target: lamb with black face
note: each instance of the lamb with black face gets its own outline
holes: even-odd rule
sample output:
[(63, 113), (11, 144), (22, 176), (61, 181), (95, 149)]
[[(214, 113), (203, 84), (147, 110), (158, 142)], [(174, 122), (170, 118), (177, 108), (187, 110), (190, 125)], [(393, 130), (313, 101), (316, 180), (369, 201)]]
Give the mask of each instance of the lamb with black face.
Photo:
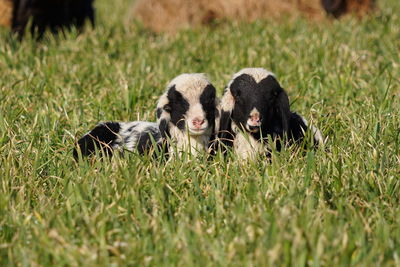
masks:
[[(259, 153), (267, 152), (267, 141), (269, 137), (282, 140), (286, 138), (290, 142), (294, 142), (298, 143), (303, 139), (308, 128), (310, 128), (313, 132), (315, 144), (323, 142), (321, 134), (316, 128), (308, 126), (306, 121), (299, 115), (290, 111), (289, 100), (287, 94), (278, 82), (274, 74), (262, 68), (247, 68), (236, 73), (231, 81), (228, 85), (221, 100), (221, 117), (218, 138), (224, 147), (233, 147), (236, 154), (244, 158), (252, 157)], [(277, 142), (277, 146), (279, 150), (281, 143)]]

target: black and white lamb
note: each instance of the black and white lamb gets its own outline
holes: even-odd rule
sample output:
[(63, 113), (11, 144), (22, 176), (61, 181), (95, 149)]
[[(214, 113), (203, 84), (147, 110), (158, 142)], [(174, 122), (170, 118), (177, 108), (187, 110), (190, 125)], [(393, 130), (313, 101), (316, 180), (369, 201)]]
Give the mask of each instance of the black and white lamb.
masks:
[[(296, 113), (291, 111), (287, 94), (278, 82), (274, 74), (262, 68), (245, 68), (235, 74), (225, 90), (224, 94), (221, 100), (221, 116), (218, 137), (219, 141), (223, 144), (223, 148), (229, 147), (233, 147), (235, 154), (242, 158), (252, 158), (258, 154), (263, 153), (269, 153), (268, 142), (268, 138), (284, 140), (290, 143), (299, 143), (304, 139), (308, 128), (311, 130), (314, 141), (314, 145), (323, 144), (323, 138), (319, 130), (312, 126), (309, 126), (306, 120)], [(280, 150), (281, 143), (277, 142), (277, 149)]]
[[(142, 154), (151, 149), (154, 144), (160, 148), (166, 148), (169, 153), (173, 153), (185, 151), (195, 154), (200, 151), (207, 151), (212, 137), (215, 132), (215, 118), (218, 114), (217, 107), (216, 90), (204, 74), (194, 74), (182, 74), (173, 79), (167, 87), (166, 92), (160, 97), (157, 107), (157, 123), (140, 121), (126, 122), (105, 122), (98, 124), (95, 128), (85, 135), (79, 140), (77, 145), (83, 156), (88, 156), (95, 153), (96, 149), (108, 155), (112, 155), (114, 151), (121, 151), (125, 150), (136, 151)], [(74, 149), (74, 157), (78, 159), (78, 150)], [(167, 142), (167, 146), (163, 145)]]
[(170, 151), (174, 153), (178, 152), (185, 151), (195, 154), (199, 151), (204, 151), (208, 150), (210, 143), (215, 137), (214, 135), (216, 130), (215, 123), (219, 113), (217, 109), (218, 101), (216, 97), (216, 90), (204, 74), (182, 74), (171, 81), (166, 92), (160, 97), (157, 107), (157, 119), (162, 137), (170, 140), (172, 146)]

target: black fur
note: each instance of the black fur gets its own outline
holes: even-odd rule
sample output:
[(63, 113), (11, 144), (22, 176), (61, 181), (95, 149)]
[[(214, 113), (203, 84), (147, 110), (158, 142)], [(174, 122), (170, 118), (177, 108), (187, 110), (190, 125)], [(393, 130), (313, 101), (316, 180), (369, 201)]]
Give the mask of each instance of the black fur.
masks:
[(233, 141), (235, 137), (235, 134), (232, 129), (232, 125), (231, 112), (226, 111), (222, 110), (221, 113), (220, 128), (218, 132), (218, 137), (224, 146), (228, 146), (229, 147), (233, 146)]
[[(79, 146), (82, 156), (91, 156), (96, 150), (100, 151), (107, 156), (112, 156), (114, 150), (123, 151), (123, 150), (136, 151), (140, 154), (143, 154), (150, 151), (151, 148), (155, 147), (155, 149), (162, 149), (163, 145), (161, 133), (157, 125), (152, 125), (147, 127), (143, 127), (144, 122), (139, 121), (135, 122), (108, 122), (99, 124), (92, 130), (78, 141), (77, 146)], [(76, 160), (78, 160), (79, 156), (78, 150), (76, 147), (73, 153)], [(128, 124), (132, 125), (127, 129), (123, 130), (124, 124)]]
[[(78, 141), (78, 145), (81, 152), (82, 156), (88, 156), (93, 154), (97, 150), (101, 151), (107, 155), (111, 155), (113, 151), (111, 146), (115, 144), (117, 138), (117, 134), (120, 130), (120, 124), (113, 122), (107, 122), (98, 125), (92, 130)], [(75, 148), (73, 152), (74, 158), (78, 160), (78, 150)]]
[(222, 134), (234, 136), (231, 127), (231, 120), (244, 131), (246, 131), (245, 127), (251, 111), (255, 108), (259, 111), (261, 122), (261, 131), (256, 133), (248, 133), (258, 140), (262, 135), (265, 139), (269, 134), (273, 137), (282, 137), (288, 131), (289, 127), (290, 112), (289, 103), (287, 95), (273, 76), (270, 75), (258, 83), (254, 79), (253, 77), (247, 74), (242, 74), (234, 80), (230, 88), (232, 94), (235, 100), (235, 104), (232, 112), (222, 110), (220, 133)]
[(142, 133), (140, 135), (137, 144), (138, 153), (143, 154), (150, 150), (153, 146), (154, 142), (156, 142), (161, 139), (161, 135), (159, 131), (155, 131), (152, 129), (147, 129)]
[[(248, 132), (252, 137), (261, 142), (267, 141), (269, 136), (274, 140), (287, 140), (291, 143), (299, 143), (304, 137), (304, 133), (308, 127), (299, 115), (290, 111), (289, 98), (274, 76), (270, 75), (257, 83), (251, 75), (243, 74), (235, 78), (229, 89), (235, 101), (233, 110), (222, 110), (221, 115), (220, 128), (218, 132), (219, 142), (226, 146), (233, 146), (233, 141), (235, 138), (235, 133), (232, 128), (232, 123), (235, 123), (238, 128), (242, 131)], [(261, 126), (259, 132), (249, 132), (246, 128), (247, 121), (253, 108), (256, 108), (260, 114)], [(281, 142), (276, 142), (277, 151), (281, 149)], [(223, 147), (221, 151), (226, 151)]]
[(169, 120), (181, 130), (185, 130), (185, 123), (184, 116), (189, 109), (189, 104), (182, 95), (182, 94), (175, 89), (175, 85), (168, 90), (168, 94), (167, 95), (169, 103), (168, 104), (164, 106), (164, 110), (166, 110), (169, 114), (170, 112), (171, 120)]
[(93, 0), (14, 0), (14, 8), (12, 26), (13, 31), (22, 36), (24, 33), (30, 19), (32, 23), (29, 29), (30, 33), (38, 33), (39, 38), (44, 32), (47, 29), (54, 33), (64, 27), (76, 26), (80, 30), (87, 19), (94, 25), (95, 13), (93, 6)]
[(160, 117), (162, 113), (162, 109), (161, 108), (157, 108), (156, 113), (157, 120), (159, 117), (160, 119)]
[(301, 117), (301, 116), (294, 112), (292, 114), (291, 112), (290, 123), (290, 135), (291, 139), (297, 142), (302, 140), (304, 137), (304, 133), (307, 129), (308, 128), (305, 124)]
[(200, 102), (206, 114), (206, 118), (213, 132), (215, 131), (215, 120), (216, 116), (218, 113), (215, 102), (216, 94), (216, 90), (214, 86), (210, 84), (204, 88), (204, 90), (200, 97)]
[(162, 136), (164, 138), (170, 137), (169, 129), (168, 125), (168, 121), (164, 119), (162, 119), (159, 124), (159, 128)]
[(340, 17), (343, 14), (347, 11), (346, 8), (347, 10), (346, 0), (321, 0), (321, 3), (326, 12), (336, 18)]

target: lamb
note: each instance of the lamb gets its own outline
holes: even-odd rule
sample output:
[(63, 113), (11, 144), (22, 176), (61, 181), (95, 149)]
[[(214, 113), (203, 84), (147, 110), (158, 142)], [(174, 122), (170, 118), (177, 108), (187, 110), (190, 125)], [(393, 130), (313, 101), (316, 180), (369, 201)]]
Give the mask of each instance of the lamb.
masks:
[[(142, 154), (150, 150), (155, 144), (157, 148), (164, 149), (171, 154), (178, 154), (184, 151), (187, 151), (194, 155), (201, 151), (207, 151), (215, 133), (215, 120), (218, 115), (217, 107), (218, 101), (216, 97), (216, 90), (204, 74), (193, 73), (195, 74), (182, 74), (173, 79), (169, 84), (166, 91), (160, 98), (157, 105), (157, 123), (151, 122), (136, 121), (132, 122), (104, 122), (99, 124), (92, 130), (78, 141), (77, 145), (83, 156), (88, 156), (94, 153), (96, 149), (100, 150), (107, 155), (111, 155), (116, 151), (136, 151)], [(78, 150), (74, 149), (74, 157), (78, 159)]]
[(216, 96), (216, 90), (204, 74), (182, 74), (171, 81), (166, 92), (160, 98), (157, 105), (157, 119), (161, 133), (163, 137), (171, 140), (176, 146), (177, 152), (185, 151), (189, 149), (191, 154), (197, 154), (198, 151), (208, 150), (211, 141), (214, 137), (216, 128), (215, 123), (216, 119), (219, 115), (218, 108), (218, 100)]
[[(261, 153), (265, 153), (269, 154), (268, 141), (268, 137), (273, 139), (286, 140), (290, 143), (299, 143), (305, 138), (308, 127), (312, 132), (315, 145), (323, 144), (324, 140), (319, 130), (312, 126), (309, 126), (306, 120), (296, 113), (290, 110), (288, 96), (277, 80), (274, 74), (262, 68), (245, 68), (235, 74), (225, 90), (224, 94), (221, 100), (221, 112), (220, 125), (218, 133), (218, 139), (224, 148), (229, 147), (233, 147), (235, 153), (241, 158), (252, 158)], [(281, 150), (281, 143), (277, 141), (277, 149)]]

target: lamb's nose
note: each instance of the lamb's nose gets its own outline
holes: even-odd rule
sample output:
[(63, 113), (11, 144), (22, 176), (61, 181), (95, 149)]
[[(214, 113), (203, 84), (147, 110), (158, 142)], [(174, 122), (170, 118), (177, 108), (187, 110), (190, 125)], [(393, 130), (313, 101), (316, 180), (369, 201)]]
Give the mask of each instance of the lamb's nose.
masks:
[(259, 115), (257, 114), (255, 114), (251, 116), (250, 116), (249, 120), (250, 118), (249, 125), (252, 126), (258, 126), (256, 127), (260, 126), (261, 122), (261, 119)]
[(200, 118), (196, 118), (192, 120), (192, 122), (194, 126), (199, 128), (200, 126), (204, 124), (205, 120)]

